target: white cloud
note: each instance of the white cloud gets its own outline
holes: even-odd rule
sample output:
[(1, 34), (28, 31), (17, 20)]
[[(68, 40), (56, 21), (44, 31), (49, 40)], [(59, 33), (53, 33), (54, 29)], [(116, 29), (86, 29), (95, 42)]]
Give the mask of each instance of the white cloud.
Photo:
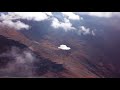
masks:
[(80, 29), (80, 33), (83, 33), (85, 35), (90, 34), (90, 29), (83, 26), (81, 26)]
[(89, 15), (94, 16), (100, 17), (104, 17), (108, 18), (112, 16), (112, 12), (89, 12)]
[(82, 16), (80, 19), (83, 20), (84, 20)]
[(68, 19), (64, 18), (64, 22), (60, 22), (57, 18), (53, 18), (51, 26), (56, 29), (59, 28), (63, 28), (66, 32), (68, 30), (74, 29), (76, 28), (72, 27), (72, 25)]
[(45, 20), (49, 18), (48, 15), (51, 16), (53, 14), (49, 12), (9, 12), (8, 14), (13, 20), (14, 18), (17, 19), (15, 18), (20, 19), (24, 19), (31, 20), (40, 21)]
[[(4, 14), (2, 13), (0, 17), (0, 20), (2, 20), (1, 24), (9, 26), (18, 30), (23, 29), (29, 29), (29, 25), (26, 24), (18, 20), (19, 19), (24, 19), (37, 21), (41, 21), (45, 20), (49, 18), (49, 16), (52, 16), (52, 13), (50, 12), (8, 12), (8, 14)], [(16, 22), (13, 22), (13, 20), (16, 20)]]
[(90, 34), (94, 36), (95, 36), (95, 32), (94, 31), (89, 29), (90, 28), (86, 28), (85, 26), (80, 26), (80, 30), (78, 31), (80, 35), (82, 32), (83, 35), (87, 35)]
[(70, 12), (60, 12), (65, 16), (69, 18), (67, 19), (76, 20), (80, 20), (80, 19), (79, 15), (74, 14), (76, 13)]
[(64, 50), (70, 50), (72, 48), (65, 46), (67, 45), (61, 45), (57, 48)]
[[(84, 19), (75, 13), (77, 12), (62, 12), (58, 14), (62, 14), (63, 16), (63, 21), (59, 21), (52, 12), (8, 12), (8, 14), (4, 14), (2, 13), (0, 17), (0, 20), (2, 20), (2, 23), (7, 25), (11, 27), (13, 27), (18, 30), (23, 29), (29, 29), (30, 26), (20, 21), (19, 19), (25, 19), (29, 20), (38, 21), (48, 20), (48, 19), (52, 21), (51, 26), (56, 29), (61, 28), (65, 30), (65, 31), (70, 30), (75, 30), (76, 28), (72, 26), (72, 22), (71, 24), (70, 20), (82, 20)], [(14, 19), (16, 22), (13, 22)]]
[(120, 17), (120, 12), (76, 12), (77, 14), (82, 15), (87, 15), (99, 17), (110, 18), (114, 16)]
[(52, 12), (43, 12), (45, 13), (49, 16), (53, 16)]
[[(34, 67), (33, 63), (37, 61), (38, 60), (34, 54), (35, 53), (30, 52), (32, 51), (26, 50), (22, 50), (16, 47), (12, 47), (11, 49), (6, 52), (5, 52), (1, 54), (0, 53), (0, 57), (9, 57), (7, 58), (12, 57), (13, 60), (7, 63), (6, 67), (4, 68), (3, 69), (3, 74), (4, 72), (10, 74), (10, 77), (12, 75), (16, 75), (15, 72), (17, 72), (18, 76), (31, 76), (35, 73), (33, 73), (34, 71)], [(14, 59), (14, 63), (13, 61)]]
[(12, 20), (5, 20), (1, 22), (0, 23), (1, 25), (10, 26), (8, 27), (15, 28), (16, 30), (25, 29), (29, 29), (29, 25), (25, 24), (20, 21), (13, 22)]
[(8, 12), (8, 14), (1, 14), (1, 15), (0, 19), (4, 20), (5, 19), (13, 20), (18, 19), (24, 19), (31, 20), (40, 21), (45, 20), (49, 18), (49, 16), (52, 16), (52, 13), (50, 12)]

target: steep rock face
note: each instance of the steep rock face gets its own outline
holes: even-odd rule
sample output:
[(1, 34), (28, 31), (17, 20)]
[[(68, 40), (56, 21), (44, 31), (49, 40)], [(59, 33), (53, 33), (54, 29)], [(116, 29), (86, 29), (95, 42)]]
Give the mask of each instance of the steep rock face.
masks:
[(9, 39), (8, 38), (1, 35), (0, 36), (0, 43), (1, 41), (0, 46), (1, 50), (0, 48), (0, 53), (2, 53), (6, 51), (11, 49), (12, 46), (15, 47), (13, 46), (18, 47), (21, 49), (24, 48), (27, 48), (27, 46), (23, 44), (22, 44), (19, 42)]
[(8, 38), (13, 40), (18, 41), (26, 45), (31, 45), (31, 41), (30, 40), (25, 37), (27, 36), (25, 36), (21, 33), (13, 28), (7, 27), (9, 26), (4, 26), (0, 25), (0, 35), (2, 35)]

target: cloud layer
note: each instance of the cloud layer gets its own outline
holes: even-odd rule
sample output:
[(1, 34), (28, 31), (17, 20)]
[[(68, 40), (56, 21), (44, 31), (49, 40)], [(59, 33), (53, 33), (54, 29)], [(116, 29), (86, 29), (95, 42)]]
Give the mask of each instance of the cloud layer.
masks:
[[(23, 29), (29, 29), (30, 27), (30, 26), (18, 20), (23, 19), (37, 21), (51, 20), (52, 21), (51, 26), (56, 29), (61, 28), (62, 28), (66, 31), (68, 30), (75, 29), (75, 27), (73, 27), (71, 22), (69, 21), (72, 20), (80, 20), (80, 16), (72, 12), (61, 12), (61, 13), (63, 16), (63, 21), (59, 21), (56, 17), (52, 12), (8, 12), (8, 14), (6, 14), (2, 13), (0, 17), (1, 22), (2, 21), (1, 23), (5, 24), (11, 27), (13, 27), (18, 30)], [(14, 21), (15, 20), (17, 21)]]
[[(48, 17), (52, 16), (52, 13), (51, 12), (8, 12), (8, 14), (4, 14), (2, 13), (0, 17), (0, 20), (3, 22), (0, 22), (2, 25), (6, 25), (16, 29), (16, 30), (27, 29), (27, 31), (30, 27), (30, 26), (20, 21), (19, 19), (23, 19), (37, 21), (42, 21), (48, 19), (50, 18)], [(15, 20), (17, 21), (12, 21)]]
[[(115, 16), (120, 17), (120, 16), (119, 12), (8, 12), (7, 14), (1, 13), (0, 18), (0, 24), (5, 26), (6, 25), (10, 27), (17, 29), (15, 30), (20, 30), (24, 29), (28, 30), (33, 26), (28, 25), (28, 24), (21, 21), (21, 19), (30, 20), (35, 21), (39, 23), (40, 21), (49, 20), (50, 22), (50, 26), (54, 29), (59, 30), (63, 30), (67, 31), (74, 30), (80, 33), (83, 33), (85, 35), (92, 34), (90, 35), (95, 35), (95, 32), (89, 28), (91, 27), (87, 28), (83, 25), (81, 24), (83, 23), (80, 23), (85, 21), (85, 18), (83, 19), (82, 15), (86, 15), (100, 18), (106, 18), (117, 17)], [(74, 26), (74, 22), (79, 22), (80, 24), (76, 26), (75, 24)]]

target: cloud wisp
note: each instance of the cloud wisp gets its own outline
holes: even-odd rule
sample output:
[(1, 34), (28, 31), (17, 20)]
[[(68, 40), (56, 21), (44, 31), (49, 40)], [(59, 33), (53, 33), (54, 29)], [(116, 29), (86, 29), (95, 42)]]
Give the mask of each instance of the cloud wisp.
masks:
[[(34, 55), (31, 51), (27, 50), (22, 50), (16, 47), (12, 47), (11, 49), (6, 52), (2, 53), (0, 56), (0, 58), (4, 57), (11, 59), (7, 62), (9, 63), (6, 63), (6, 67), (5, 67), (2, 69), (0, 69), (0, 73), (2, 71), (4, 75), (5, 72), (5, 75), (11, 76), (12, 74), (12, 77), (16, 76), (20, 77), (21, 75), (22, 77), (26, 76), (24, 77), (28, 76), (26, 77), (33, 76), (35, 71), (34, 70), (34, 65), (33, 67), (34, 61), (35, 63), (38, 59), (37, 57), (36, 59), (35, 53)], [(6, 74), (7, 73), (9, 74)]]
[(84, 26), (80, 26), (80, 30), (78, 31), (81, 36), (81, 34), (86, 35), (91, 35), (95, 36), (95, 32), (92, 30), (89, 29), (91, 28), (87, 28)]

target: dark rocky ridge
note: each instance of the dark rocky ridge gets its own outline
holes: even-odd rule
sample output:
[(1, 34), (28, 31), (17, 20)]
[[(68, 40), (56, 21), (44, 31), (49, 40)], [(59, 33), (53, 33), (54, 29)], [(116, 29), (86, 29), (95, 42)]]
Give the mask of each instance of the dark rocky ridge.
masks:
[[(36, 52), (31, 51), (26, 45), (20, 43), (20, 42), (9, 39), (8, 38), (1, 35), (0, 36), (0, 43), (1, 41), (0, 46), (0, 77), (7, 77), (5, 76), (10, 77), (27, 77), (30, 75), (24, 74), (27, 73), (25, 70), (19, 70), (19, 71), (19, 72), (15, 72), (17, 71), (14, 72), (14, 71), (9, 72), (5, 71), (1, 71), (7, 68), (9, 69), (7, 65), (10, 63), (14, 64), (12, 65), (16, 64), (13, 62), (16, 62), (16, 60), (13, 56), (5, 55), (2, 56), (3, 53), (6, 53), (11, 50), (12, 47), (15, 47), (19, 49), (21, 53), (26, 50), (27, 50), (35, 55), (33, 56), (36, 57), (33, 63), (34, 64), (29, 66), (31, 69), (32, 67), (33, 76), (36, 75), (34, 76), (39, 76), (40, 78), (40, 76), (45, 74), (49, 72), (47, 71), (55, 73), (61, 72), (65, 70), (63, 66), (54, 62), (51, 62), (50, 60), (43, 58), (35, 53)], [(24, 67), (24, 64), (19, 63), (20, 65)], [(23, 76), (21, 73), (18, 73), (20, 72), (24, 72)], [(59, 75), (58, 76), (59, 78)]]

